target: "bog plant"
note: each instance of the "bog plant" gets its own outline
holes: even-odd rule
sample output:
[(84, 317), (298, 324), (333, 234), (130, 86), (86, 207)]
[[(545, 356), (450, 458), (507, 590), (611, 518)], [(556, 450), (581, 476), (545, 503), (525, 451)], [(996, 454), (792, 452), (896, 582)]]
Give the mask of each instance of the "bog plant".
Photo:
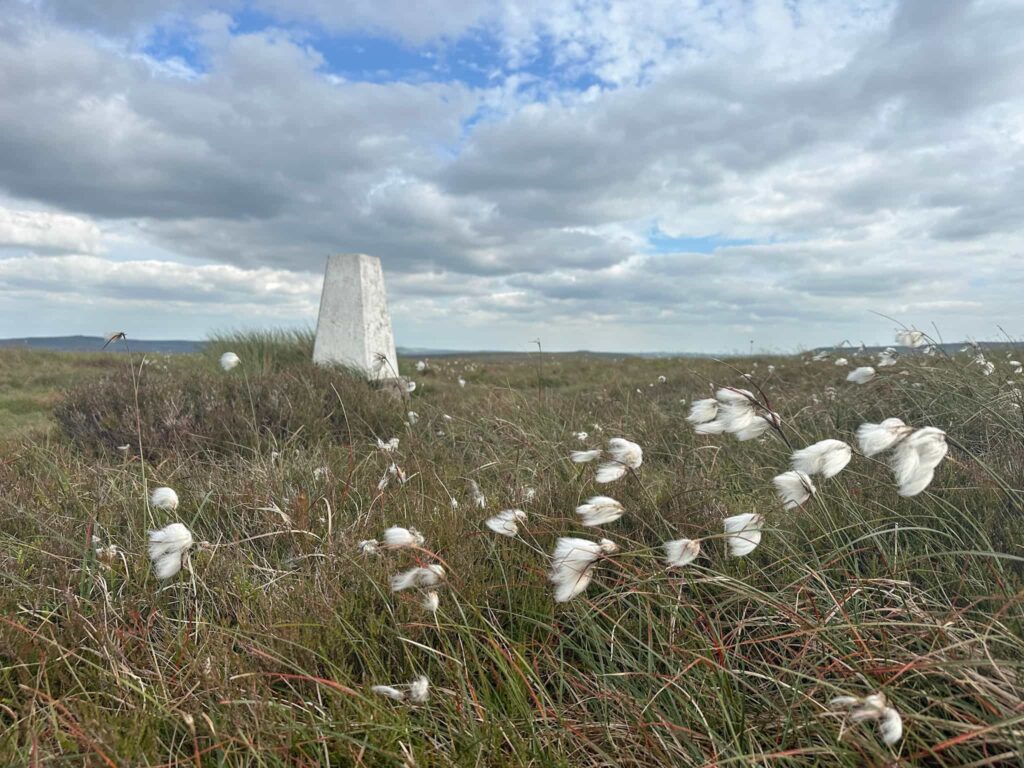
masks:
[[(929, 355), (930, 339), (912, 334), (873, 378), (856, 384), (824, 355), (716, 361), (551, 357), (543, 367), (492, 357), (438, 358), (408, 376), (419, 383), (409, 401), (376, 391), (342, 371), (316, 370), (280, 339), (225, 338), (197, 358), (165, 368), (132, 360), (133, 369), (79, 385), (58, 409), (61, 438), (23, 442), (0, 467), (0, 551), (4, 558), (0, 753), (10, 765), (69, 756), (94, 764), (341, 765), (747, 765), (1011, 764), (1024, 747), (1022, 608), (1024, 423), (1018, 386), (985, 374), (975, 351)], [(843, 349), (851, 367), (873, 361), (867, 353)], [(229, 351), (239, 362), (225, 371), (217, 362)]]

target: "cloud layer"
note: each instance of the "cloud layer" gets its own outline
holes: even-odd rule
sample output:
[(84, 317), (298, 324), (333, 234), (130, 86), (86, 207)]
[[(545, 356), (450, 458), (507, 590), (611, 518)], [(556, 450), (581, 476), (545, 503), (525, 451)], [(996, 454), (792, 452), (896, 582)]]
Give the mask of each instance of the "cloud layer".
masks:
[[(205, 325), (314, 322), (320, 270), (330, 251), (365, 251), (384, 258), (400, 344), (521, 347), (539, 334), (554, 346), (701, 351), (746, 347), (748, 338), (774, 349), (854, 339), (883, 342), (891, 326), (871, 310), (939, 326), (952, 336), (992, 336), (998, 323), (1018, 333), (1016, 304), (1024, 286), (1024, 97), (1016, 81), (1024, 67), (1024, 7), (1012, 0), (665, 2), (452, 3), (452, 13), (419, 13), (403, 3), (155, 0), (82, 4), (20, 1), (0, 27), (0, 291), (13, 305), (41, 297), (54, 306), (53, 323), (142, 320), (140, 301), (193, 308), (187, 325), (168, 317), (162, 336), (202, 333)], [(390, 70), (371, 57), (375, 45), (417, 62)], [(4, 335), (23, 335), (16, 313), (0, 313)], [(95, 328), (39, 326), (39, 333), (84, 332)]]

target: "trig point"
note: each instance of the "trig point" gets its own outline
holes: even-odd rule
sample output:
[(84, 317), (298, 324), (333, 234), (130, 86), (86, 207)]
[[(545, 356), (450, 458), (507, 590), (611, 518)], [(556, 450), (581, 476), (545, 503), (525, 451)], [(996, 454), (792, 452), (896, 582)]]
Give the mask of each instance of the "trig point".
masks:
[(362, 370), (371, 379), (392, 379), (398, 376), (397, 356), (388, 307), (383, 274), (379, 258), (363, 254), (337, 254), (329, 256), (326, 267), (313, 354), (313, 361), (318, 364), (341, 364)]

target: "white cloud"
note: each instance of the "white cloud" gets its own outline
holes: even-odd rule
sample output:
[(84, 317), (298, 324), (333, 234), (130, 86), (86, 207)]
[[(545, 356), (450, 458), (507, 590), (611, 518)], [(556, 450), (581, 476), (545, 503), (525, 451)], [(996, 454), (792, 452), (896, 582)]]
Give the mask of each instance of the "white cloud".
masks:
[[(288, 28), (239, 33), (231, 19), (239, 4), (179, 2), (51, 4), (0, 21), (0, 183), (16, 208), (57, 207), (87, 228), (47, 243), (0, 218), (0, 236), (27, 248), (79, 253), (40, 267), (35, 288), (12, 262), (0, 289), (76, 297), (94, 307), (106, 297), (128, 302), (143, 261), (121, 272), (80, 255), (102, 251), (98, 232), (127, 227), (151, 251), (240, 271), (234, 278), (207, 270), (188, 275), (169, 262), (148, 269), (163, 301), (254, 306), (266, 301), (292, 319), (315, 316), (315, 297), (272, 299), (254, 275), (296, 273), (307, 291), (330, 251), (364, 251), (383, 256), (399, 322), (416, 345), (442, 336), (477, 340), (475, 328), (502, 326), (504, 338), (559, 336), (574, 347), (615, 344), (635, 348), (729, 348), (753, 330), (776, 348), (854, 337), (883, 341), (889, 330), (868, 312), (921, 313), (914, 322), (937, 321), (955, 335), (985, 336), (1018, 318), (1016, 297), (1024, 287), (1024, 97), (1016, 83), (1024, 64), (1024, 7), (1008, 0), (966, 2), (806, 0), (802, 2), (468, 2), (437, 12), (386, 3), (256, 3)], [(458, 37), (467, 45), (497, 41), (496, 79), (486, 88), (421, 76), (388, 83), (358, 82), (332, 69), (330, 45), (305, 30), (373, 31), (445, 58)], [(195, 49), (203, 66), (182, 76), (182, 64), (157, 61), (140, 42), (171, 22)], [(666, 237), (754, 241), (707, 254), (653, 253), (647, 237), (655, 228)], [(565, 85), (581, 76), (600, 82), (585, 90)], [(76, 286), (59, 287), (69, 269)], [(109, 273), (90, 282), (87, 271)]]
[(19, 247), (42, 251), (54, 250), (93, 253), (99, 249), (102, 236), (99, 228), (93, 221), (80, 217), (44, 211), (11, 210), (0, 206), (0, 247)]
[(228, 315), (243, 310), (257, 310), (280, 315), (305, 316), (316, 310), (322, 278), (317, 275), (301, 275), (292, 271), (267, 268), (245, 269), (229, 265), (189, 265), (176, 262), (150, 260), (118, 261), (86, 255), (16, 257), (0, 260), (0, 290), (11, 296), (51, 299), (56, 296), (85, 305), (115, 300), (124, 306), (145, 307), (154, 304), (182, 308), (202, 306), (203, 310)]

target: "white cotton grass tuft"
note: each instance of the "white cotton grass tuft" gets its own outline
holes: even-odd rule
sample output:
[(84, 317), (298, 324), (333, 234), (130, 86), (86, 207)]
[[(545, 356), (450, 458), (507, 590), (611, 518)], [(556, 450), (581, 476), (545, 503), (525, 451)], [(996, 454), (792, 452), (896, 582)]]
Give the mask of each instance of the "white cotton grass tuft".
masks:
[(238, 355), (233, 352), (226, 352), (220, 356), (219, 363), (220, 367), (225, 371), (229, 371), (238, 366), (241, 361)]
[(408, 701), (418, 704), (422, 704), (428, 701), (430, 689), (429, 679), (424, 675), (420, 675), (413, 682), (401, 687), (386, 685), (375, 685), (370, 688), (372, 692), (395, 701)]
[(623, 438), (618, 437), (609, 439), (607, 446), (607, 451), (613, 460), (618, 462), (632, 469), (637, 469), (641, 466), (643, 458), (643, 451), (639, 445)]
[(890, 367), (896, 365), (898, 354), (894, 348), (888, 347), (877, 355), (877, 367)]
[(904, 727), (901, 715), (896, 708), (890, 705), (885, 695), (881, 693), (876, 693), (863, 698), (851, 696), (841, 696), (833, 698), (829, 705), (836, 709), (849, 710), (849, 720), (854, 723), (865, 722), (877, 722), (880, 739), (888, 746), (894, 746), (902, 739)]
[(897, 482), (899, 495), (905, 497), (917, 495), (930, 484), (934, 476), (934, 470), (946, 455), (948, 450), (945, 434), (942, 430), (932, 427), (925, 427), (915, 431), (903, 440), (895, 447), (890, 464)]
[(417, 412), (410, 410), (407, 414), (407, 419), (410, 425), (414, 425), (418, 422), (419, 418), (419, 414)]
[(876, 374), (875, 368), (868, 366), (862, 366), (856, 368), (847, 375), (846, 380), (859, 385), (865, 384), (875, 378)]
[(469, 480), (467, 483), (467, 487), (472, 500), (477, 507), (482, 509), (486, 507), (486, 498), (483, 493), (478, 484), (475, 480)]
[(436, 613), (439, 608), (440, 602), (439, 592), (431, 590), (424, 593), (421, 605), (424, 609), (431, 613)]
[(701, 549), (701, 545), (700, 540), (683, 538), (683, 539), (672, 540), (664, 543), (665, 556), (664, 560), (668, 568), (683, 567), (690, 564), (699, 556)]
[(404, 484), (407, 480), (406, 473), (396, 463), (391, 463), (378, 482), (377, 488), (382, 491), (387, 488), (392, 477), (397, 478), (400, 484)]
[(592, 449), (594, 450), (574, 451), (569, 455), (571, 460), (576, 463), (588, 463), (597, 459), (601, 456), (602, 451), (599, 449)]
[(158, 579), (167, 579), (172, 577), (180, 571), (185, 553), (193, 546), (193, 536), (187, 527), (180, 523), (172, 523), (159, 530), (153, 530), (149, 532), (149, 556), (153, 564), (155, 573)]
[(425, 542), (425, 537), (415, 528), (406, 528), (397, 526), (393, 526), (385, 530), (383, 537), (383, 547), (390, 549), (398, 549), (408, 547), (422, 547)]
[(596, 527), (613, 522), (621, 518), (625, 511), (623, 505), (615, 499), (605, 496), (595, 496), (576, 508), (576, 514), (580, 516), (582, 525), (589, 527)]
[(840, 367), (844, 367), (849, 364), (847, 359), (843, 357), (834, 360), (834, 365)]
[(895, 708), (890, 706), (883, 709), (879, 722), (879, 733), (883, 742), (889, 746), (893, 746), (901, 740), (903, 735), (903, 721), (901, 715)]
[(895, 341), (898, 346), (919, 347), (926, 343), (925, 334), (919, 330), (905, 329), (903, 330), (898, 330), (895, 335)]
[(171, 511), (176, 510), (179, 504), (179, 499), (177, 493), (172, 489), (168, 487), (158, 487), (152, 491), (150, 498), (150, 503), (153, 508)]
[(600, 465), (595, 474), (595, 482), (603, 484), (613, 482), (622, 478), (627, 473), (628, 469), (623, 465), (613, 462), (607, 462)]
[(370, 539), (366, 540), (362, 540), (357, 544), (361, 554), (369, 556), (379, 555), (380, 542), (375, 539)]
[(601, 556), (613, 554), (619, 547), (613, 542), (604, 538), (597, 542), (585, 539), (570, 537), (558, 538), (555, 549), (549, 579), (555, 586), (555, 602), (566, 602), (585, 591), (591, 581), (594, 564)]
[(377, 448), (384, 452), (390, 453), (396, 451), (398, 448), (400, 443), (400, 439), (396, 437), (392, 437), (386, 442), (378, 438), (376, 439)]
[(781, 474), (772, 479), (776, 490), (776, 494), (786, 509), (792, 509), (801, 506), (815, 493), (816, 489), (807, 473), (799, 470), (792, 470)]
[(747, 441), (761, 436), (772, 427), (777, 427), (781, 422), (779, 415), (764, 409), (749, 390), (734, 388), (720, 388), (715, 394), (715, 398), (695, 401), (692, 405), (687, 420), (695, 426), (695, 431), (699, 434), (730, 434), (740, 441)]
[(732, 435), (739, 441), (746, 441), (754, 439), (761, 436), (771, 428), (773, 424), (780, 423), (781, 420), (778, 414), (774, 412), (770, 412), (767, 416), (759, 414), (748, 424), (732, 431)]
[(420, 675), (414, 682), (410, 684), (409, 691), (409, 698), (412, 702), (421, 704), (426, 702), (429, 698), (429, 693), (430, 687), (429, 680), (425, 675)]
[(888, 418), (879, 423), (866, 423), (857, 428), (856, 436), (860, 451), (867, 457), (873, 457), (887, 450), (911, 433), (913, 428), (908, 426), (898, 418)]
[(845, 442), (834, 439), (826, 439), (794, 452), (791, 458), (791, 464), (794, 470), (810, 475), (820, 475), (827, 479), (835, 476), (848, 465), (852, 457), (852, 448)]
[(518, 523), (526, 523), (527, 515), (523, 510), (515, 509), (509, 509), (501, 512), (489, 518), (485, 521), (485, 525), (492, 531), (498, 534), (509, 537), (515, 537), (519, 534)]
[(722, 520), (726, 536), (726, 542), (730, 555), (734, 557), (741, 557), (749, 554), (760, 544), (762, 537), (762, 531), (764, 520), (760, 514), (752, 513), (746, 513), (729, 517)]
[(606, 452), (610, 459), (599, 466), (595, 475), (595, 482), (604, 483), (612, 482), (621, 478), (630, 470), (636, 470), (641, 466), (643, 459), (643, 452), (640, 445), (620, 437), (610, 438), (607, 444)]
[(935, 427), (914, 428), (905, 424), (897, 418), (889, 418), (879, 424), (862, 424), (857, 431), (857, 436), (862, 453), (870, 457), (893, 449), (889, 462), (897, 483), (899, 495), (906, 497), (917, 495), (931, 483), (935, 469), (949, 451), (945, 432)]
[(694, 425), (704, 424), (712, 421), (718, 416), (719, 401), (714, 398), (706, 398), (693, 401), (691, 405), (687, 421)]
[(391, 591), (396, 592), (411, 588), (422, 588), (435, 586), (445, 579), (445, 569), (440, 564), (432, 564), (424, 567), (414, 567), (391, 577)]

